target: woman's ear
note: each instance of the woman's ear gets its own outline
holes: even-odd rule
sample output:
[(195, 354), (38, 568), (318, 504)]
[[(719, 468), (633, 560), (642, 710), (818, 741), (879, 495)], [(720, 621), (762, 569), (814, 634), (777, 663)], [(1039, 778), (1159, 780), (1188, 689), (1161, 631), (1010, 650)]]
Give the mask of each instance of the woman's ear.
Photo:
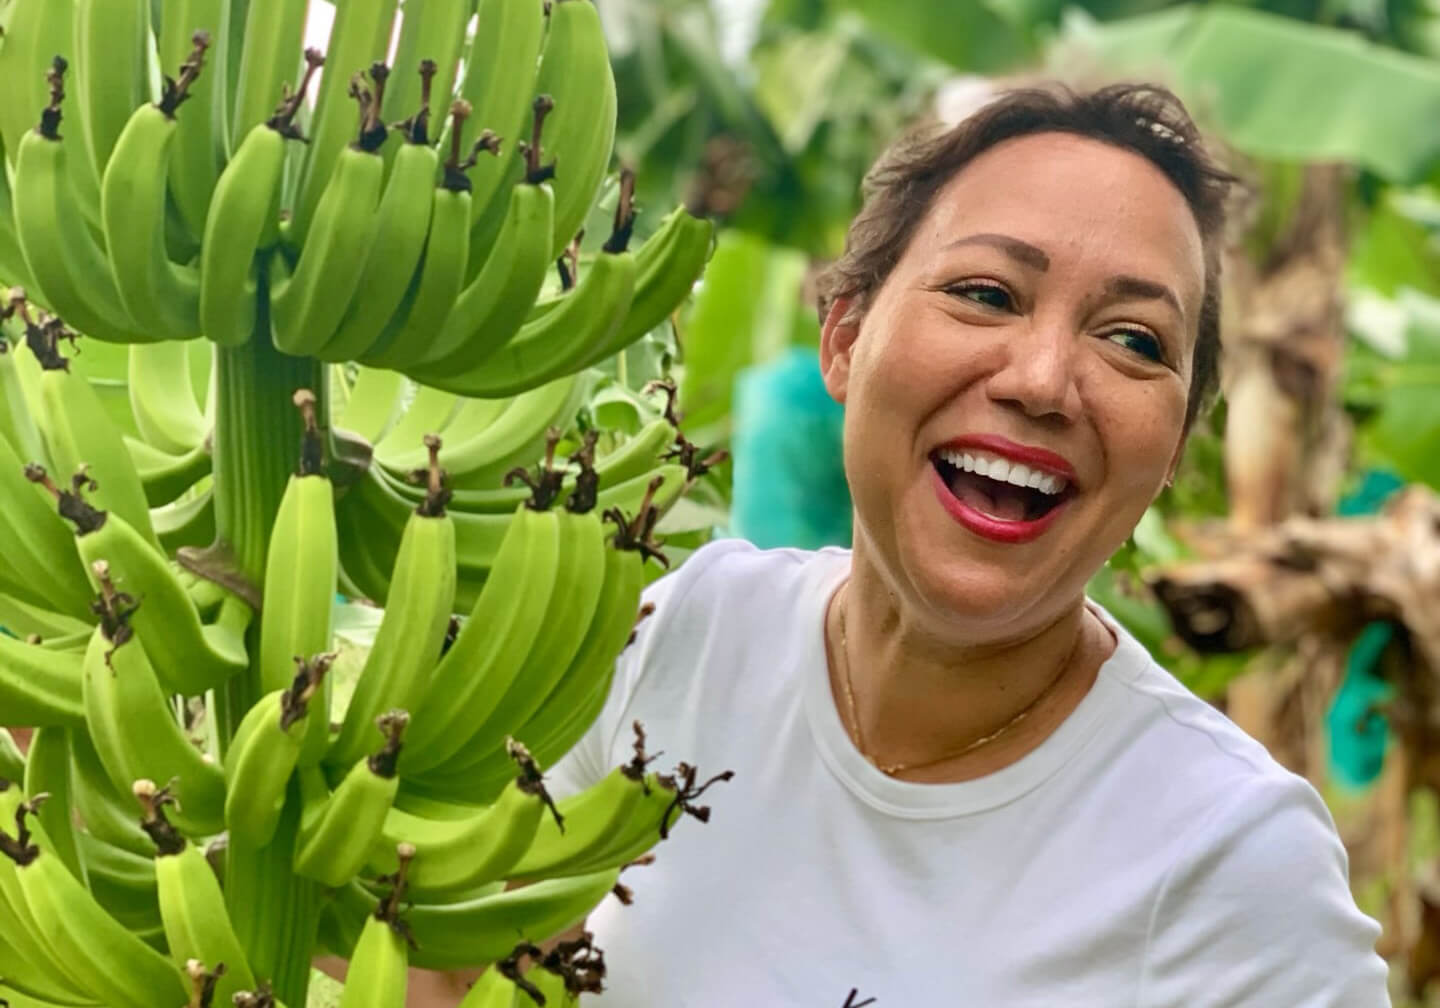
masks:
[(859, 333), (860, 316), (858, 312), (853, 312), (854, 300), (852, 296), (843, 296), (835, 299), (830, 306), (822, 324), (819, 351), (819, 360), (823, 381), (830, 396), (837, 402), (843, 405), (846, 401), (853, 348)]

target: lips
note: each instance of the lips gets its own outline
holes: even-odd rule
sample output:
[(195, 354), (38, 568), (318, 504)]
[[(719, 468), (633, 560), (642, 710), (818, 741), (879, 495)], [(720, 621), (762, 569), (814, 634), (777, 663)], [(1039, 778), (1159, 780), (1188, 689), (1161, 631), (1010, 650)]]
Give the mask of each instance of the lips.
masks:
[(1060, 515), (1077, 492), (1073, 467), (1062, 457), (1042, 449), (1019, 445), (997, 436), (980, 435), (957, 439), (939, 448), (931, 455), (933, 487), (941, 504), (952, 517), (969, 530), (988, 540), (1006, 543), (1028, 542), (1043, 534)]

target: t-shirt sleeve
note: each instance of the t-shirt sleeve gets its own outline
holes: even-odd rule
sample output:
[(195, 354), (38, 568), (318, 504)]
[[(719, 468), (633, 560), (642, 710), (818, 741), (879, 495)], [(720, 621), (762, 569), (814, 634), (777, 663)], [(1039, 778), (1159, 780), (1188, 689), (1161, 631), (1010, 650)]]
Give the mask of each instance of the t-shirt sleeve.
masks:
[(1196, 826), (1184, 855), (1170, 872), (1155, 902), (1148, 939), (1138, 1008), (1370, 1008), (1389, 1005), (1386, 964), (1373, 950), (1380, 926), (1357, 909), (1349, 888), (1347, 858), (1328, 812), (1316, 791), (1299, 777), (1266, 777), (1242, 783), (1222, 806)]

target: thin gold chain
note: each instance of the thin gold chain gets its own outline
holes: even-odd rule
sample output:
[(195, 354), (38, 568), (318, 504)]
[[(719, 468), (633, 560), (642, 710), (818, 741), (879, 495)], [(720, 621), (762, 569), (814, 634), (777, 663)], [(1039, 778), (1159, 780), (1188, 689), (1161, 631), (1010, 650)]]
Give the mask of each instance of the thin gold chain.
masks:
[(1027, 705), (996, 730), (970, 742), (964, 747), (931, 760), (919, 762), (884, 764), (868, 752), (863, 740), (850, 674), (844, 601), (848, 595), (848, 579), (836, 601), (842, 669), (842, 682), (855, 743), (862, 756), (883, 773), (892, 776), (903, 771), (926, 768), (962, 756), (998, 738), (1024, 720), (1056, 687), (1078, 652), (1083, 633), (1077, 633), (1076, 641), (1045, 688)]

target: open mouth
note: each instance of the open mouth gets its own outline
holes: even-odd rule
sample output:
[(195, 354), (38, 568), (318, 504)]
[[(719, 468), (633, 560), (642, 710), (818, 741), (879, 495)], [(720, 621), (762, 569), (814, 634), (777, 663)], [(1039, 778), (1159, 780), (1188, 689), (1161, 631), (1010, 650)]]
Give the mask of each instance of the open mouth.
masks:
[(1018, 523), (1035, 521), (1046, 516), (1075, 493), (1073, 485), (1065, 478), (1001, 459), (991, 455), (942, 449), (931, 455), (931, 461), (950, 493), (963, 504), (997, 521)]

